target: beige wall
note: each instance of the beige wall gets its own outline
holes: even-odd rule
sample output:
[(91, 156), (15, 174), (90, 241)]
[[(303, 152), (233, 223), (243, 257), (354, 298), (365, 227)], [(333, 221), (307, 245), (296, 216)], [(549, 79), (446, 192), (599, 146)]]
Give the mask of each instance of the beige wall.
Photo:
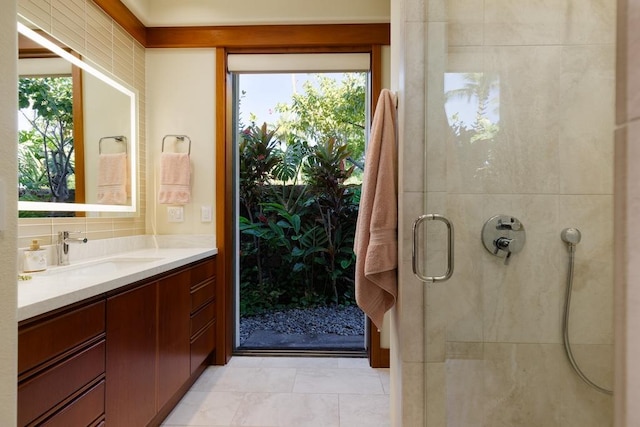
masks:
[[(149, 167), (147, 178), (148, 209), (147, 234), (215, 234), (215, 221), (206, 222), (201, 222), (201, 206), (209, 206), (212, 210), (212, 219), (215, 220), (215, 146), (215, 49), (147, 49), (147, 84), (148, 106), (147, 110)], [(191, 139), (192, 189), (191, 203), (184, 205), (184, 223), (168, 223), (167, 206), (157, 203), (159, 183), (158, 169), (162, 143), (164, 135), (186, 135)], [(171, 137), (166, 140), (165, 151), (186, 151), (187, 142), (179, 143), (174, 147), (176, 139)]]
[[(604, 426), (612, 424), (612, 399), (587, 388), (570, 369), (562, 350), (561, 324), (568, 256), (559, 234), (564, 227), (578, 227), (584, 236), (577, 253), (571, 336), (577, 359), (592, 378), (606, 387), (612, 387), (613, 301), (613, 157), (615, 2), (593, 1), (578, 7), (572, 1), (512, 3), (507, 0), (481, 2), (431, 0), (426, 2), (406, 1), (398, 18), (405, 31), (398, 46), (404, 55), (401, 90), (405, 97), (401, 113), (404, 117), (401, 170), (424, 171), (402, 177), (402, 261), (399, 324), (399, 346), (394, 356), (402, 367), (402, 425), (455, 426)], [(450, 132), (444, 109), (444, 74), (448, 73), (497, 72), (500, 84), (500, 132), (487, 151), (460, 140)], [(446, 214), (456, 227), (456, 271), (449, 283), (423, 285), (412, 277), (410, 265), (410, 230), (413, 219), (424, 212)], [(484, 249), (479, 236), (483, 225), (492, 215), (511, 214), (522, 220), (528, 235), (524, 251), (514, 256), (508, 266)], [(430, 226), (427, 271), (442, 271), (445, 241)]]
[(640, 255), (637, 242), (640, 231), (637, 220), (640, 216), (640, 176), (636, 160), (640, 158), (640, 52), (640, 2), (628, 0), (618, 0), (617, 88), (616, 129), (616, 188), (616, 226), (615, 230), (616, 250), (616, 383), (615, 392), (617, 396), (615, 410), (617, 427), (640, 425), (640, 411), (638, 407), (640, 396), (640, 317), (638, 306), (640, 302)]
[[(98, 239), (145, 234), (145, 166), (146, 152), (145, 148), (146, 134), (145, 107), (145, 49), (90, 0), (73, 1), (69, 0), (59, 1), (42, 0), (36, 1), (18, 0), (18, 12), (28, 19), (78, 52), (92, 64), (137, 90), (140, 101), (138, 134), (140, 163), (140, 210), (137, 215), (126, 217), (112, 215), (108, 217), (94, 218), (42, 219), (20, 219), (18, 230), (18, 247), (27, 247), (32, 239), (39, 239), (43, 245), (53, 244), (59, 230), (84, 231), (89, 239)], [(86, 141), (86, 143), (97, 143), (97, 141)]]
[(17, 418), (16, 409), (17, 343), (16, 312), (17, 308), (16, 281), (16, 242), (17, 216), (16, 205), (13, 201), (17, 182), (16, 145), (9, 142), (17, 140), (17, 102), (15, 84), (17, 80), (17, 49), (16, 42), (15, 1), (3, 2), (0, 18), (0, 54), (3, 59), (0, 63), (0, 112), (0, 138), (3, 142), (0, 146), (0, 224), (0, 251), (2, 255), (0, 259), (0, 298), (0, 362), (0, 426), (15, 426)]

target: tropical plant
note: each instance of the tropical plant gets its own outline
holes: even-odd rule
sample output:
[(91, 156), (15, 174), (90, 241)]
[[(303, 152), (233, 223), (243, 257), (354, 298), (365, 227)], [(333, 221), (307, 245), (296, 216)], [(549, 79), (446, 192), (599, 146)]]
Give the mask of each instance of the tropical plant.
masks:
[[(49, 201), (58, 202), (66, 202), (69, 198), (69, 177), (74, 174), (73, 106), (72, 97), (72, 79), (68, 77), (38, 77), (19, 79), (18, 90), (18, 104), (22, 115), (29, 123), (33, 132), (20, 132), (22, 149), (33, 149), (33, 153), (30, 157), (31, 165), (35, 166), (38, 162), (33, 162), (41, 155), (43, 171), (51, 196)], [(31, 171), (30, 175), (40, 175)]]
[[(253, 123), (242, 131), (239, 140), (239, 174), (240, 180), (239, 195), (249, 221), (253, 223), (255, 219), (265, 217), (262, 213), (260, 204), (263, 200), (264, 189), (273, 177), (273, 169), (282, 159), (278, 154), (279, 148), (279, 142), (275, 137), (276, 129), (268, 130), (266, 122), (260, 127)], [(261, 248), (259, 240), (254, 236), (254, 243), (256, 251), (255, 261), (258, 269), (257, 279), (260, 285), (263, 281)]]
[(281, 131), (294, 134), (303, 139), (310, 141), (310, 145), (330, 139), (334, 139), (348, 145), (354, 161), (360, 163), (364, 155), (365, 139), (366, 73), (345, 73), (342, 81), (320, 74), (316, 75), (317, 85), (310, 81), (305, 82), (303, 86), (303, 93), (293, 94), (291, 104), (279, 103), (276, 108), (282, 115), (278, 125)]
[(318, 215), (318, 220), (326, 236), (327, 244), (326, 253), (327, 257), (325, 267), (329, 276), (333, 295), (333, 301), (339, 304), (338, 279), (344, 276), (344, 271), (353, 263), (353, 236), (355, 232), (355, 224), (350, 228), (349, 214), (352, 210), (350, 187), (346, 186), (345, 182), (353, 173), (355, 166), (346, 167), (346, 162), (351, 154), (346, 145), (338, 143), (334, 139), (330, 139), (325, 142), (315, 145), (307, 159), (303, 168), (311, 193), (315, 196), (314, 200)]

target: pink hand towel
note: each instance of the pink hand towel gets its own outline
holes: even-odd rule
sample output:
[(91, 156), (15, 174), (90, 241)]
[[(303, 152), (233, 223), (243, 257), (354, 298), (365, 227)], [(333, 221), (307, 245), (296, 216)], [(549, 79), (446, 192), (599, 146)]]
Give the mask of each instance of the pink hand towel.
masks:
[(98, 176), (98, 185), (97, 204), (115, 204), (119, 205), (126, 204), (127, 200), (127, 191), (128, 177), (127, 168), (128, 164), (127, 160), (128, 158), (126, 153), (107, 153), (99, 155)]
[(164, 204), (186, 204), (190, 202), (191, 193), (190, 186), (191, 167), (189, 154), (185, 153), (162, 153), (160, 159), (160, 185), (158, 199), (159, 203)]
[(370, 140), (367, 148), (361, 196), (354, 245), (356, 257), (355, 286), (356, 300), (361, 309), (367, 314), (378, 329), (382, 327), (384, 315), (395, 303), (397, 296), (397, 277), (398, 255), (397, 229), (398, 223), (397, 183), (398, 179), (397, 166), (396, 117), (395, 95), (385, 88), (381, 93), (377, 104), (372, 124)]

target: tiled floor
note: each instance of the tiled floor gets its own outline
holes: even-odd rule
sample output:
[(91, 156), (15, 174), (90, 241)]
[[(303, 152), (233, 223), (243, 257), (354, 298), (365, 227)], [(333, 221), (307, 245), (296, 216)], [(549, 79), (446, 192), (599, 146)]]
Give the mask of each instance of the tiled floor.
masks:
[(167, 418), (162, 426), (206, 426), (303, 427), (312, 426), (335, 427), (378, 427), (389, 426), (389, 369), (370, 369), (367, 359), (339, 358), (236, 357), (226, 366), (208, 368)]

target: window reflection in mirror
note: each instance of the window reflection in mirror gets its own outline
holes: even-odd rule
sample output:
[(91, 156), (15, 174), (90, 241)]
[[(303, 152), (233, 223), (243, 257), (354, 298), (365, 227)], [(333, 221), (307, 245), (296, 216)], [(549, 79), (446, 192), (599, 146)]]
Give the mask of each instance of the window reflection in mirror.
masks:
[[(20, 173), (19, 204), (20, 216), (85, 216), (84, 212), (96, 212), (86, 215), (93, 216), (116, 212), (136, 212), (136, 98), (134, 92), (97, 69), (79, 59), (77, 55), (42, 33), (30, 29), (19, 22), (21, 57), (19, 61), (19, 100), (20, 114), (19, 169)], [(117, 183), (127, 190), (122, 198), (100, 198), (101, 192), (111, 184), (104, 179), (104, 158), (120, 152), (126, 171), (122, 182)]]
[[(76, 175), (76, 147), (82, 144), (82, 137), (76, 138), (75, 124), (80, 118), (73, 113), (83, 107), (74, 108), (74, 86), (81, 86), (72, 76), (72, 65), (58, 57), (41, 57), (31, 56), (25, 59), (22, 52), (20, 60), (20, 75), (18, 85), (19, 125), (18, 156), (19, 162), (19, 187), (18, 192), (20, 201), (73, 203), (84, 201), (83, 186), (76, 188), (76, 182), (83, 182), (82, 167)], [(24, 211), (19, 216), (45, 216), (46, 212), (32, 213)], [(64, 216), (74, 215), (74, 212), (64, 212)], [(80, 122), (77, 127), (82, 128)]]

